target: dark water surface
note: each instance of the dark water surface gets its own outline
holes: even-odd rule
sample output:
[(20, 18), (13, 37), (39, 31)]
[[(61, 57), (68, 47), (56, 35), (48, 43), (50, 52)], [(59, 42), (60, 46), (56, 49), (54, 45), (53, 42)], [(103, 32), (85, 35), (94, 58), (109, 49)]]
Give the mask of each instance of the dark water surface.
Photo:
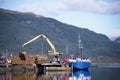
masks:
[(95, 67), (91, 67), (88, 71), (77, 71), (73, 72), (67, 71), (54, 71), (46, 72), (43, 74), (36, 72), (36, 73), (32, 71), (31, 73), (30, 71), (24, 72), (10, 72), (2, 73), (1, 71), (0, 76), (0, 80), (120, 80), (120, 65), (116, 64), (112, 64), (110, 65), (99, 65)]

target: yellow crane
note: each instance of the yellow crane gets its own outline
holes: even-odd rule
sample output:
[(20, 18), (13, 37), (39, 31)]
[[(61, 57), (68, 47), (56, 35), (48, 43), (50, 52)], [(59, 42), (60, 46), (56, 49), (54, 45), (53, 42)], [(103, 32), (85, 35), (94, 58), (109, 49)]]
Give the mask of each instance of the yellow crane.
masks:
[(30, 43), (40, 38), (41, 37), (43, 37), (48, 43), (52, 50), (49, 50), (48, 53), (50, 55), (62, 55), (64, 53), (60, 52), (56, 52), (56, 48), (55, 47), (52, 43), (48, 37), (43, 34), (41, 34), (28, 41), (22, 44), (22, 50), (24, 47), (25, 46)]

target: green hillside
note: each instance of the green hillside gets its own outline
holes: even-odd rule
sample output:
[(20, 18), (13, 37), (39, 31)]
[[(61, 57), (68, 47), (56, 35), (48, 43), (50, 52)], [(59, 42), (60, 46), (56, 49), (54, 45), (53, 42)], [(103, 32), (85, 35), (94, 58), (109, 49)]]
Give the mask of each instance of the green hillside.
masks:
[[(94, 57), (95, 58), (101, 56), (107, 57), (118, 58), (120, 57), (120, 45), (117, 43), (110, 41), (108, 37), (102, 34), (99, 34), (95, 32), (88, 29), (76, 27), (76, 26), (71, 25), (63, 23), (54, 19), (42, 16), (36, 15), (32, 13), (23, 13), (15, 11), (6, 10), (4, 9), (0, 9), (0, 50), (1, 52), (6, 50), (9, 52), (11, 52), (17, 54), (21, 49), (21, 45), (25, 42), (42, 33), (49, 37), (56, 47), (56, 50), (59, 51), (64, 52), (64, 56), (67, 56), (72, 54), (76, 55), (77, 53), (76, 49), (78, 42), (78, 33), (80, 33), (82, 42), (83, 44), (83, 52), (84, 56), (90, 57)], [(25, 46), (24, 50), (25, 50), (29, 53), (42, 53), (42, 52), (46, 53), (50, 48), (46, 41), (45, 40), (41, 38), (34, 42), (26, 46)], [(66, 46), (68, 46), (68, 53), (66, 53)]]

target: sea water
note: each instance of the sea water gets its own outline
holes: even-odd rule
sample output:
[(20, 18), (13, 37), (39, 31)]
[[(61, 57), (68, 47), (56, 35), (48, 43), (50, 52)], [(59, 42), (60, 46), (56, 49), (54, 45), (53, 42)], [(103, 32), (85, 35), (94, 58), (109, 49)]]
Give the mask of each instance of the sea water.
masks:
[(44, 74), (37, 72), (32, 71), (31, 73), (31, 71), (19, 72), (13, 71), (15, 72), (0, 72), (0, 80), (120, 80), (120, 65), (118, 64), (98, 64), (100, 65), (90, 67), (88, 70), (80, 70), (72, 72), (70, 71), (50, 71), (44, 72)]

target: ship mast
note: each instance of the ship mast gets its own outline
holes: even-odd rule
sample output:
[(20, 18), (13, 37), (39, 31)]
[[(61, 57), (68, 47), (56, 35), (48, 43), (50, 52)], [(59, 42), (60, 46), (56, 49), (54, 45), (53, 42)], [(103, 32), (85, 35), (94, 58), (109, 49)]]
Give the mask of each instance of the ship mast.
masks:
[(79, 36), (78, 45), (78, 52), (80, 52), (80, 56), (82, 57), (82, 50), (83, 48), (81, 39), (80, 34), (79, 32)]

